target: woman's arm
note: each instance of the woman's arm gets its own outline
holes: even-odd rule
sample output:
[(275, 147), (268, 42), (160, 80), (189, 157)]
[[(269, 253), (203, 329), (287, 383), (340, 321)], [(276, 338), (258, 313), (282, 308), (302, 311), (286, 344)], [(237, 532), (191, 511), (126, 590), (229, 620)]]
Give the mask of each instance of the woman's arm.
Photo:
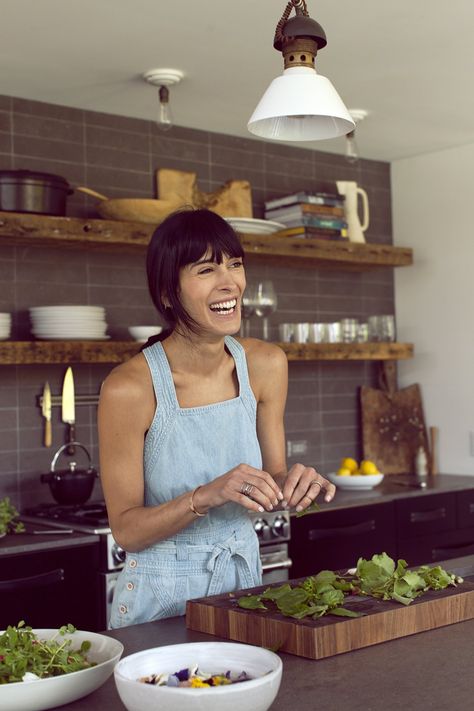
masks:
[(288, 365), (286, 355), (278, 346), (261, 341), (253, 341), (248, 347), (247, 356), (252, 387), (257, 399), (257, 432), (263, 459), (263, 469), (271, 474), (282, 489), (285, 504), (300, 511), (308, 507), (321, 491), (325, 491), (325, 500), (330, 502), (335, 492), (335, 486), (325, 479), (312, 467), (295, 463), (288, 472), (286, 460), (286, 442), (284, 426), (284, 412), (286, 403), (288, 384)]

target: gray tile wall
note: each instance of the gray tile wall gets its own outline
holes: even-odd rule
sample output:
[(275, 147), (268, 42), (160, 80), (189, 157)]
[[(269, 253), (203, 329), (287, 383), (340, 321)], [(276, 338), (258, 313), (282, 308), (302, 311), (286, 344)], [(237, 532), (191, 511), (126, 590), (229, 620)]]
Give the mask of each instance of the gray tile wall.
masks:
[[(155, 197), (154, 182), (157, 168), (173, 168), (197, 172), (200, 190), (212, 191), (228, 179), (247, 179), (251, 182), (255, 217), (263, 217), (263, 200), (301, 189), (335, 189), (334, 180), (356, 180), (368, 192), (371, 214), (368, 242), (392, 243), (389, 164), (364, 160), (349, 166), (343, 157), (313, 150), (177, 127), (162, 135), (152, 122), (79, 110), (3, 96), (0, 100), (0, 169), (30, 169), (62, 175), (74, 186), (85, 185), (109, 197)], [(0, 244), (0, 310), (13, 313), (13, 339), (29, 339), (29, 306), (65, 303), (105, 305), (111, 338), (126, 338), (128, 325), (156, 322), (156, 318), (147, 293), (144, 274), (144, 256), (121, 255), (114, 252), (72, 252), (43, 247), (13, 247)], [(326, 472), (335, 468), (341, 455), (360, 455), (358, 387), (375, 382), (375, 365), (366, 362), (290, 363), (290, 380), (286, 419), (287, 440), (307, 440), (308, 454), (300, 458)], [(65, 366), (38, 366), (0, 366), (0, 497), (9, 495), (19, 508), (52, 499), (47, 486), (40, 483), (39, 474), (49, 469), (52, 457), (64, 440), (65, 429), (60, 420), (59, 408), (53, 410), (53, 448), (42, 447), (43, 422), (35, 401), (47, 379), (55, 395), (60, 393)], [(272, 319), (272, 334), (275, 339), (279, 322), (333, 320), (346, 316), (362, 318), (373, 313), (393, 313), (393, 276), (391, 270), (357, 273), (248, 264), (248, 279), (272, 278), (277, 290), (280, 307)], [(95, 406), (77, 407), (77, 438), (89, 448), (94, 462), (98, 466)], [(109, 366), (73, 365), (77, 394), (97, 394)], [(76, 192), (69, 198), (67, 213), (71, 216), (97, 217), (92, 199)], [(259, 336), (261, 325), (253, 321), (251, 334)], [(99, 483), (94, 495), (101, 496)]]

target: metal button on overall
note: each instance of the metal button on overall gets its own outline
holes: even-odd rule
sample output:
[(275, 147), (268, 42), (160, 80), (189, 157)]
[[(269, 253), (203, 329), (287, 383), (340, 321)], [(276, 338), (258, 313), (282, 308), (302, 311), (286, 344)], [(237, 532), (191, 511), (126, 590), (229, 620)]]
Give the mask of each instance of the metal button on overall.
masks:
[(137, 561), (134, 559), (130, 559), (129, 563), (129, 567), (134, 568), (138, 567), (137, 566)]
[(119, 610), (121, 614), (123, 614), (127, 613), (128, 610), (126, 606), (122, 604), (119, 606)]
[(134, 584), (132, 582), (128, 582), (126, 586), (127, 590), (131, 591), (132, 590), (134, 589)]

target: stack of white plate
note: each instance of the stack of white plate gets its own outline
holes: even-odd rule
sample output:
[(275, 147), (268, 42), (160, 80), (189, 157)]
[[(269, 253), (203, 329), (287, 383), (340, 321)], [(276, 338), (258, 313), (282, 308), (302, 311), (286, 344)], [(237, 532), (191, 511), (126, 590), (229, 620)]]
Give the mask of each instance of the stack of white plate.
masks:
[(34, 307), (29, 309), (32, 333), (37, 339), (60, 340), (103, 340), (109, 338), (106, 334), (107, 324), (105, 320), (105, 308), (96, 306), (66, 305)]
[(250, 218), (226, 217), (225, 219), (237, 232), (258, 235), (267, 235), (272, 234), (282, 229), (286, 229), (286, 225), (278, 222), (260, 219)]
[(4, 340), (9, 338), (11, 331), (11, 313), (0, 313), (0, 340)]

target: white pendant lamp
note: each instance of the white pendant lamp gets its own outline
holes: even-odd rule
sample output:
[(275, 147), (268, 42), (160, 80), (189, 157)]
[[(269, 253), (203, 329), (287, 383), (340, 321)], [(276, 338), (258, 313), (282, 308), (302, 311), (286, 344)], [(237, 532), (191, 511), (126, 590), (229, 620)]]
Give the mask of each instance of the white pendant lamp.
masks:
[[(290, 0), (276, 28), (274, 43), (275, 49), (282, 52), (284, 59), (284, 73), (272, 81), (253, 113), (247, 125), (250, 132), (260, 137), (286, 141), (311, 141), (327, 139), (345, 135), (354, 129), (354, 121), (329, 79), (316, 73), (314, 62), (318, 50), (326, 46), (327, 42), (324, 30), (316, 21), (309, 17), (305, 0)], [(293, 7), (296, 13), (295, 17), (288, 19)]]

